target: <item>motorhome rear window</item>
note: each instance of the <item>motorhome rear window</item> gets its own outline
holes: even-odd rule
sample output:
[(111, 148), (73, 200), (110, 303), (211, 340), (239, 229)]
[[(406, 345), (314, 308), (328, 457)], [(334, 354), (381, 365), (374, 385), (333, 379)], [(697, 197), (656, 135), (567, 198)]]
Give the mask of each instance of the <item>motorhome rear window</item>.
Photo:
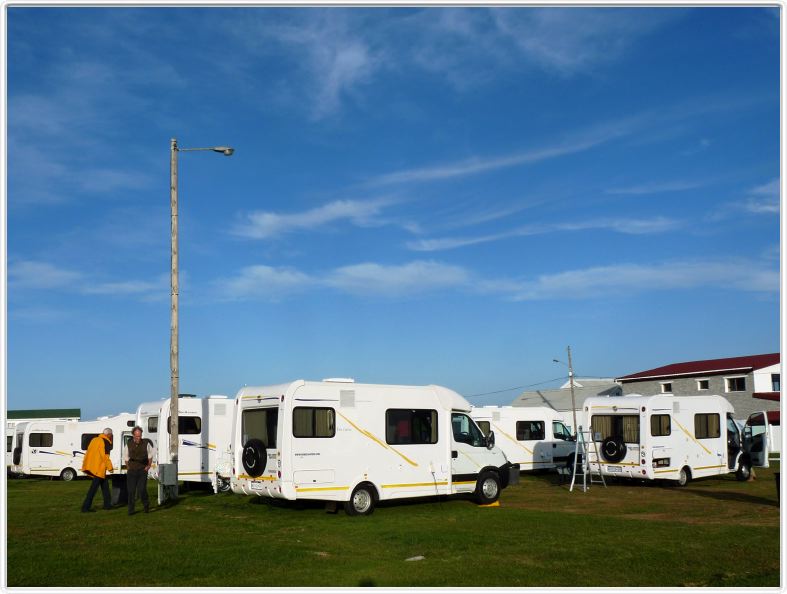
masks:
[(149, 417), (148, 420), (148, 425), (147, 429), (148, 433), (157, 433), (158, 419), (157, 415), (156, 417)]
[(81, 435), (81, 450), (87, 450), (88, 447), (91, 440), (99, 435), (98, 433), (86, 433)]
[(545, 425), (544, 421), (518, 421), (516, 425), (516, 432), (517, 440), (524, 441), (545, 440)]
[(700, 439), (720, 438), (720, 415), (716, 413), (701, 413), (694, 415), (695, 434), (695, 438)]
[(391, 444), (433, 444), (438, 442), (437, 421), (437, 411), (426, 409), (388, 409), (386, 413), (386, 443)]
[(293, 410), (293, 436), (297, 438), (332, 438), (335, 434), (335, 411), (331, 408), (303, 407), (295, 407)]
[(277, 441), (277, 427), (279, 410), (277, 406), (272, 408), (247, 409), (243, 411), (241, 428), (243, 445), (251, 439), (259, 439), (268, 447), (275, 448)]
[(476, 421), (476, 422), (478, 426), (481, 430), (483, 432), (484, 436), (488, 436), (490, 432), (490, 422), (488, 421)]
[[(178, 435), (190, 434), (195, 435), (201, 433), (201, 421), (200, 417), (194, 416), (178, 416)], [(169, 420), (168, 429), (171, 434), (171, 418)]]
[(30, 433), (29, 438), (29, 447), (51, 447), (53, 444), (53, 433)]
[(602, 441), (610, 437), (622, 437), (625, 443), (638, 444), (640, 439), (639, 419), (639, 415), (593, 415), (591, 421), (591, 429), (594, 440)]
[(658, 436), (667, 436), (671, 434), (671, 426), (670, 415), (667, 414), (651, 415), (651, 436), (657, 437)]

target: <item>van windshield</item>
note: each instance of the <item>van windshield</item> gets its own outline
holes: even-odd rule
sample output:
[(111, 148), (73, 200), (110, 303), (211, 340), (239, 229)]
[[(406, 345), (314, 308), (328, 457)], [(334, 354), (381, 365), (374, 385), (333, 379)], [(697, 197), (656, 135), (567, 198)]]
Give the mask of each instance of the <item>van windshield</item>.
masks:
[(259, 439), (265, 444), (266, 448), (276, 448), (278, 416), (279, 411), (278, 407), (269, 407), (271, 408), (250, 409), (244, 410), (242, 414), (242, 444), (246, 444), (251, 439)]
[(480, 447), (485, 446), (486, 441), (481, 431), (471, 419), (467, 415), (459, 413), (453, 413), (451, 418), (454, 438), (455, 442), (466, 443), (474, 447)]

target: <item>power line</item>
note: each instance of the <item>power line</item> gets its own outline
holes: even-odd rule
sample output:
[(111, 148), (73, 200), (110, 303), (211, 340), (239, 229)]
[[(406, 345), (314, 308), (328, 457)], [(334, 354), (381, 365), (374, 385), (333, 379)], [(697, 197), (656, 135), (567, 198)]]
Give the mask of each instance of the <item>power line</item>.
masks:
[(518, 386), (513, 387), (484, 393), (475, 394), (467, 396), (467, 398), (471, 398), (501, 393), (525, 388), (537, 386), (567, 378), (564, 376), (560, 376), (560, 377), (531, 384)]

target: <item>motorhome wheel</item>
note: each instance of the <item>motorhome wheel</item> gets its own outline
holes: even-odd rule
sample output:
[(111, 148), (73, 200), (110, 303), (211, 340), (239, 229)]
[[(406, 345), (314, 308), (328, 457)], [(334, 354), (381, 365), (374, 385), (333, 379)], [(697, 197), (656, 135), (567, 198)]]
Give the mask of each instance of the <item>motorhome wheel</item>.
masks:
[(74, 469), (70, 468), (64, 468), (60, 474), (60, 479), (67, 482), (76, 479), (76, 473)]
[(242, 463), (244, 468), (251, 477), (255, 477), (259, 476), (264, 472), (267, 460), (266, 447), (264, 443), (260, 440), (255, 438), (247, 441), (243, 446)]
[(344, 503), (345, 510), (347, 514), (352, 516), (365, 515), (369, 515), (374, 512), (375, 500), (375, 493), (373, 488), (364, 484), (360, 484), (353, 491), (350, 500)]
[(684, 487), (689, 483), (691, 478), (690, 471), (688, 467), (684, 467), (680, 470), (677, 482), (677, 486)]
[(477, 484), (475, 495), (476, 499), (479, 504), (487, 504), (492, 503), (498, 499), (500, 492), (500, 480), (497, 474), (490, 472), (483, 472), (479, 477)]
[(217, 477), (217, 490), (222, 493), (229, 492), (231, 488), (231, 484), (229, 480), (222, 477)]
[(605, 439), (602, 443), (601, 448), (603, 457), (610, 462), (620, 462), (625, 457), (626, 451), (626, 446), (622, 437), (618, 436), (612, 436)]

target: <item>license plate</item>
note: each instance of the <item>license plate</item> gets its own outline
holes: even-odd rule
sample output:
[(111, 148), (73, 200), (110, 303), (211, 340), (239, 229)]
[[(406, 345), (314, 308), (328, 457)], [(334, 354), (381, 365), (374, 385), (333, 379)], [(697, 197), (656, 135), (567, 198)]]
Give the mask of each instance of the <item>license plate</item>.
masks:
[(256, 490), (263, 490), (263, 482), (261, 481), (251, 481), (250, 486), (251, 489)]
[(616, 473), (620, 473), (623, 470), (621, 466), (607, 466), (606, 468), (608, 472)]

